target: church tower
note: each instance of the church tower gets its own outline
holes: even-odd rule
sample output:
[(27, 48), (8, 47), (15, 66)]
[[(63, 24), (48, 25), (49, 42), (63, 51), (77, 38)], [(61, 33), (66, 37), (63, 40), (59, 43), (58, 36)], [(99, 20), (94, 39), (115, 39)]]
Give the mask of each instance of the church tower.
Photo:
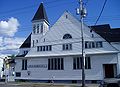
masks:
[(36, 43), (40, 42), (39, 41), (39, 37), (40, 38), (44, 35), (45, 35), (48, 30), (49, 30), (49, 23), (45, 9), (43, 3), (41, 3), (39, 7), (32, 20), (32, 29), (31, 42), (31, 47), (34, 47)]

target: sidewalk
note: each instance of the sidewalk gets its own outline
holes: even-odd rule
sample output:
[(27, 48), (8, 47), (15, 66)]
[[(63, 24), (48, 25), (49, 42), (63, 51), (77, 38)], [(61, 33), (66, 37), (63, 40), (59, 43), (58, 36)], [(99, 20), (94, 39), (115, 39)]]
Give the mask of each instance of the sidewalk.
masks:
[[(31, 83), (27, 82), (21, 82), (7, 83), (5, 84), (4, 82), (0, 82), (0, 87), (2, 86), (3, 87), (79, 87), (82, 85), (80, 84), (69, 84), (55, 83), (56, 84), (48, 83), (33, 83), (29, 82)], [(87, 87), (99, 87), (99, 84), (86, 84)]]

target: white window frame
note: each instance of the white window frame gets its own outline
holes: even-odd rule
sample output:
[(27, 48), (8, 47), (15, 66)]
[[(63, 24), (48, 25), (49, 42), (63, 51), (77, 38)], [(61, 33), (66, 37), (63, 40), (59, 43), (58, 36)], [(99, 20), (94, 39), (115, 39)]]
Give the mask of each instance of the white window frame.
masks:
[(22, 62), (22, 70), (27, 70), (27, 59), (23, 59)]
[[(77, 70), (82, 69), (82, 57), (73, 57), (73, 70)], [(85, 69), (91, 69), (91, 58), (89, 57), (85, 57)]]
[(37, 46), (37, 52), (42, 51), (52, 51), (52, 45), (48, 45), (44, 46)]
[(64, 70), (64, 58), (48, 58), (48, 70)]
[(36, 34), (36, 25), (34, 23), (33, 28), (33, 34)]
[(37, 33), (39, 33), (39, 24), (37, 24)]
[(86, 49), (95, 48), (102, 48), (103, 46), (103, 42), (101, 41), (94, 41), (96, 42), (92, 41), (85, 41), (85, 47)]
[(72, 50), (72, 44), (70, 43), (66, 43), (68, 44), (64, 44), (63, 43), (62, 48), (64, 51), (71, 50)]

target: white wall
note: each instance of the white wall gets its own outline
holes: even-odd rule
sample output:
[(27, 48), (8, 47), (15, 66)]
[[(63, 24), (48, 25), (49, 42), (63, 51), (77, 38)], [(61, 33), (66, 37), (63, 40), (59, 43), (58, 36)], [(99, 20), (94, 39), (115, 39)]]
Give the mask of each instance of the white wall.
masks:
[[(22, 77), (20, 78), (27, 79), (42, 80), (49, 80), (53, 78), (54, 76), (54, 80), (80, 80), (82, 75), (81, 70), (73, 70), (73, 57), (69, 57), (71, 56), (67, 57), (61, 57), (64, 58), (64, 70), (49, 70), (46, 68), (28, 68), (28, 70), (21, 70), (21, 65), (22, 67), (21, 62), (23, 60), (17, 59), (16, 60), (17, 64), (15, 70), (16, 72), (20, 72), (22, 73)], [(117, 64), (117, 55), (115, 54), (104, 54), (102, 55), (93, 55), (89, 56), (91, 57), (91, 69), (87, 69), (85, 70), (86, 76), (86, 80), (102, 80), (103, 78), (103, 64)], [(46, 64), (48, 63), (48, 58), (29, 58), (28, 61), (28, 65)], [(28, 71), (32, 72), (31, 73), (31, 74), (29, 77), (27, 74)], [(57, 56), (56, 58), (58, 58)]]
[[(21, 78), (26, 79), (32, 79), (47, 80), (52, 79), (53, 75), (54, 77), (54, 79), (59, 80), (78, 80), (82, 78), (81, 75), (81, 70), (73, 70), (73, 60), (71, 56), (68, 55), (80, 55), (81, 53), (81, 28), (81, 23), (67, 12), (65, 12), (60, 18), (51, 28), (44, 36), (40, 35), (32, 35), (31, 38), (33, 40), (39, 39), (39, 43), (36, 43), (34, 48), (32, 48), (24, 58), (27, 58), (28, 60), (28, 65), (45, 64), (49, 63), (48, 62), (48, 60), (47, 56), (62, 56), (64, 59), (64, 70), (47, 70), (47, 68), (28, 68), (28, 70), (21, 70), (22, 63), (22, 59), (17, 59), (16, 57), (16, 72), (20, 72), (22, 73)], [(91, 57), (91, 62), (92, 68), (84, 71), (86, 71), (86, 79), (89, 80), (102, 80), (103, 78), (103, 64), (117, 64), (118, 62), (117, 58), (117, 54), (113, 54), (113, 53), (117, 53), (117, 50), (115, 49), (107, 42), (97, 34), (94, 32), (90, 33), (90, 28), (84, 25), (84, 37), (85, 41), (103, 41), (103, 46), (102, 48), (86, 49), (86, 54), (92, 54)], [(52, 51), (46, 52), (37, 52), (36, 46), (42, 46), (45, 45), (52, 45)], [(65, 43), (72, 43), (72, 47), (73, 46), (71, 51), (63, 51), (62, 48), (62, 44), (64, 44)], [(72, 35), (72, 39), (68, 40), (63, 40), (63, 36), (68, 33)], [(27, 74), (28, 71), (32, 72), (31, 73), (31, 75), (29, 77)], [(92, 34), (94, 34), (94, 36), (92, 39)], [(64, 57), (65, 55), (70, 57)], [(67, 14), (68, 18), (66, 18), (66, 16)], [(44, 40), (45, 38), (45, 42)], [(45, 58), (42, 58), (43, 57)]]
[[(59, 19), (50, 29), (44, 36), (39, 36), (39, 34), (37, 38), (37, 35), (32, 35), (31, 39), (39, 39), (39, 43), (36, 44), (34, 48), (31, 48), (31, 49), (26, 56), (26, 57), (30, 57), (33, 56), (31, 57), (35, 56), (33, 57), (40, 56), (48, 56), (53, 55), (51, 56), (58, 55), (63, 55), (78, 54), (78, 53), (81, 54), (81, 40), (82, 42), (81, 37), (81, 22), (80, 22), (67, 12), (65, 12)], [(105, 53), (110, 53), (117, 52), (114, 48), (99, 35), (97, 34), (93, 31), (91, 34), (90, 29), (88, 26), (84, 25), (84, 30), (83, 28), (84, 34), (84, 40), (87, 41), (103, 41), (103, 47), (101, 48), (90, 49), (86, 49), (86, 54), (90, 54)], [(52, 51), (48, 52), (37, 52), (37, 46), (42, 46), (45, 45), (52, 45)], [(73, 46), (71, 51), (62, 51), (62, 45), (66, 43), (72, 43)], [(66, 34), (71, 34), (72, 38), (70, 39), (66, 39), (68, 40), (63, 39), (63, 36)], [(66, 19), (66, 14), (69, 17), (67, 18)], [(92, 38), (92, 33), (95, 36), (93, 37)]]
[[(33, 33), (32, 33), (31, 38), (31, 47), (33, 47), (33, 39), (34, 41), (34, 45), (35, 47), (37, 43), (36, 42), (37, 39), (39, 43), (40, 39), (44, 36), (43, 35), (47, 34), (46, 33), (49, 29), (49, 25), (47, 24), (48, 23), (43, 20), (37, 20), (39, 21), (32, 22), (32, 26), (36, 25), (36, 29), (35, 32), (36, 30), (35, 34)], [(37, 24), (39, 24), (39, 33), (37, 33)], [(43, 33), (41, 33), (41, 24), (43, 24)], [(33, 30), (31, 31), (33, 32)]]
[(112, 45), (113, 46), (119, 51), (118, 56), (118, 72), (116, 73), (120, 74), (120, 42), (113, 42), (111, 43)]

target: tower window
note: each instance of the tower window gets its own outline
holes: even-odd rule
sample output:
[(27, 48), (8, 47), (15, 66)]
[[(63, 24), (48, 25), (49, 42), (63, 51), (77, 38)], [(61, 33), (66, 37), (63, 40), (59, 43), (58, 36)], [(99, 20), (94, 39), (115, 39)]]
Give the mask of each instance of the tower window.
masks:
[(92, 39), (94, 36), (94, 34), (92, 34)]
[(44, 37), (44, 43), (46, 39)]
[(43, 24), (41, 24), (41, 33), (43, 33)]
[(33, 46), (34, 48), (34, 43), (35, 43), (33, 39)]
[(66, 15), (66, 20), (68, 17), (68, 15)]
[(39, 33), (39, 24), (37, 24), (37, 33)]
[(34, 23), (33, 28), (33, 34), (37, 33), (36, 32), (36, 25)]
[(36, 43), (38, 43), (38, 40), (36, 40)]

